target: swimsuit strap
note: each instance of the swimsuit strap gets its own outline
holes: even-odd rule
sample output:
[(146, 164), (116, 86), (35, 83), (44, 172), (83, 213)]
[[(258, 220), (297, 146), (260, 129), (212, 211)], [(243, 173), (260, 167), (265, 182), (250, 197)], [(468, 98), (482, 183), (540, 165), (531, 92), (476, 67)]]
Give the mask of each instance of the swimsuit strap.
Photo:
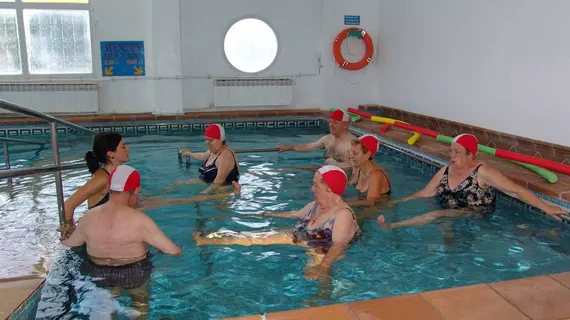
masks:
[[(221, 154), (225, 151), (230, 150), (227, 148), (223, 148), (225, 149), (221, 151), (216, 157), (213, 161), (212, 164), (216, 164), (215, 163)], [(234, 158), (234, 165), (237, 162), (236, 159), (235, 155), (232, 151), (232, 155)]]

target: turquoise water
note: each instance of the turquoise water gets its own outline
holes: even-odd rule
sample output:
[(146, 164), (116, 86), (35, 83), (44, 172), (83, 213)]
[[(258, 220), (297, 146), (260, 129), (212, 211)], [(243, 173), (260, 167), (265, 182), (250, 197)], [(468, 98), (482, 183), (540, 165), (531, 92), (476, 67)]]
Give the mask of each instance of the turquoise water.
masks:
[[(234, 246), (195, 246), (190, 236), (196, 229), (208, 232), (223, 230), (248, 231), (291, 227), (295, 221), (276, 218), (257, 219), (240, 217), (246, 214), (297, 209), (313, 199), (310, 188), (313, 172), (274, 172), (273, 169), (322, 163), (321, 152), (309, 153), (275, 153), (239, 154), (243, 187), (241, 196), (230, 198), (227, 205), (216, 202), (165, 207), (146, 212), (183, 251), (181, 256), (171, 257), (152, 251), (154, 267), (150, 283), (150, 319), (210, 319), (255, 314), (352, 301), (569, 271), (570, 233), (567, 226), (548, 220), (538, 213), (504, 200), (500, 200), (496, 213), (488, 218), (446, 221), (431, 225), (382, 231), (373, 219), (364, 222), (362, 236), (332, 268), (330, 284), (304, 279), (303, 270), (307, 257), (303, 249), (285, 245), (244, 247)], [(102, 319), (118, 307), (121, 318), (128, 318), (130, 299), (126, 296), (114, 300), (107, 290), (96, 287), (91, 279), (79, 273), (83, 255), (60, 246), (55, 232), (57, 217), (52, 176), (47, 175), (14, 179), (12, 183), (1, 181), (0, 231), (1, 259), (4, 274), (15, 275), (39, 259), (43, 259), (51, 271), (44, 288), (37, 315), (37, 319)], [(161, 196), (162, 190), (173, 181), (197, 177), (198, 162), (194, 161), (188, 166), (179, 164), (176, 151), (180, 147), (189, 147), (193, 150), (203, 150), (202, 136), (163, 135), (127, 137), (131, 150), (131, 165), (141, 171), (144, 193), (150, 196)], [(280, 143), (297, 143), (311, 141), (325, 133), (324, 129), (281, 129), (269, 131), (228, 131), (230, 145), (234, 149), (273, 147)], [(412, 165), (402, 157), (384, 150), (374, 159), (385, 167), (393, 183), (393, 199), (405, 196), (422, 188), (431, 178), (432, 172)], [(400, 205), (385, 212), (388, 221), (399, 221), (438, 208), (435, 200), (421, 200)], [(65, 172), (64, 187), (67, 197), (90, 177), (85, 169)], [(73, 155), (89, 148), (89, 142), (79, 139), (62, 148), (64, 159), (78, 158)], [(183, 197), (193, 195), (204, 189), (205, 185), (186, 185), (174, 190), (168, 197)], [(23, 166), (31, 165), (32, 150), (13, 154), (13, 160)], [(50, 154), (43, 151), (35, 165)], [(206, 220), (214, 215), (228, 219)], [(349, 189), (347, 198), (357, 194)], [(80, 215), (86, 208), (76, 211)]]

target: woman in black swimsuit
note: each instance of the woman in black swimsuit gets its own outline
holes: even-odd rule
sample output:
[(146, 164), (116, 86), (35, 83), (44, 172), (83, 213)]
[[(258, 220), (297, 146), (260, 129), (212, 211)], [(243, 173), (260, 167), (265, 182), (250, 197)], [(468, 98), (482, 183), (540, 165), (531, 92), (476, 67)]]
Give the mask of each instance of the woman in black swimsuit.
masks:
[(478, 148), (478, 142), (475, 136), (468, 134), (463, 134), (456, 137), (451, 145), (450, 165), (440, 169), (425, 188), (408, 197), (392, 202), (394, 204), (420, 198), (426, 198), (435, 196), (439, 198), (442, 210), (433, 211), (420, 216), (396, 223), (387, 223), (383, 214), (378, 218), (378, 222), (384, 229), (427, 224), (442, 218), (450, 218), (463, 217), (482, 213), (489, 214), (495, 209), (496, 195), (495, 188), (514, 196), (532, 206), (541, 210), (554, 219), (561, 220), (560, 216), (569, 214), (559, 207), (547, 204), (525, 188), (511, 181), (494, 168), (475, 159)]
[(109, 174), (118, 166), (129, 161), (129, 148), (120, 134), (113, 132), (104, 132), (95, 136), (93, 143), (93, 150), (86, 153), (85, 158), (88, 168), (92, 175), (88, 182), (80, 188), (70, 197), (64, 202), (64, 207), (66, 218), (65, 226), (59, 231), (63, 231), (74, 225), (74, 212), (77, 207), (87, 200), (89, 209), (99, 206), (107, 202), (109, 197), (108, 185), (109, 179)]
[(230, 149), (225, 140), (225, 130), (220, 124), (212, 124), (205, 129), (205, 142), (209, 151), (203, 152), (192, 152), (186, 149), (181, 149), (179, 153), (183, 156), (189, 156), (195, 159), (203, 161), (199, 169), (200, 177), (200, 181), (210, 184), (208, 188), (200, 193), (205, 194), (223, 186), (234, 186), (238, 183), (240, 174), (238, 162), (235, 153)]

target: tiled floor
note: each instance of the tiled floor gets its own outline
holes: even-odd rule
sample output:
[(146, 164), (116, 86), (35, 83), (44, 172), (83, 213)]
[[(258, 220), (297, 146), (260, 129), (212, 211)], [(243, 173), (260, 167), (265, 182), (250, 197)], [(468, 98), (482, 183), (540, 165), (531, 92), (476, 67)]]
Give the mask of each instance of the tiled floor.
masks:
[(5, 319), (21, 305), (41, 284), (44, 280), (43, 278), (31, 277), (19, 277), (21, 278), (4, 279), (0, 279), (0, 319)]
[[(488, 284), (484, 284), (413, 294), (322, 307), (265, 314), (265, 319), (299, 319), (326, 320), (330, 319), (389, 320), (522, 320), (528, 319), (539, 320), (557, 320), (570, 318), (570, 306), (567, 302), (570, 298), (570, 288), (566, 287), (570, 280), (570, 273), (565, 273), (549, 276), (542, 276)], [(259, 320), (264, 319), (260, 314), (236, 319)]]

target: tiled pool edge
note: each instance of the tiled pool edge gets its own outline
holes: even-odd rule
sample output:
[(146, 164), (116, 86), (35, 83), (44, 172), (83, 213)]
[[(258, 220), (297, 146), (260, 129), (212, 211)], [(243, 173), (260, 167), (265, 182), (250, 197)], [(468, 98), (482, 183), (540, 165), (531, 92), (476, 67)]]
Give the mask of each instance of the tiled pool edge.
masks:
[[(225, 128), (232, 129), (262, 129), (267, 128), (271, 129), (290, 128), (315, 128), (324, 125), (323, 119), (313, 116), (273, 116), (271, 117), (245, 118), (221, 118), (215, 119), (203, 118), (199, 119), (197, 118), (177, 120), (161, 120), (155, 121), (145, 120), (125, 122), (95, 123), (82, 123), (81, 125), (96, 132), (100, 132), (115, 131), (125, 135), (134, 134), (156, 134), (201, 131), (208, 125), (214, 122), (222, 124)], [(9, 137), (13, 138), (24, 137), (48, 137), (50, 130), (47, 124), (19, 124), (21, 125), (3, 126), (0, 130), (0, 137)], [(76, 134), (77, 130), (73, 128), (62, 127), (58, 127), (57, 132), (63, 134)]]
[(43, 287), (45, 283), (45, 278), (42, 282), (27, 299), (23, 301), (21, 305), (13, 311), (7, 319), (10, 320), (31, 320), (35, 319), (38, 306), (41, 298), (41, 294)]
[[(227, 318), (221, 320), (268, 320), (287, 319), (291, 320), (312, 319), (330, 319), (333, 314), (335, 319), (380, 319), (389, 320), (412, 319), (440, 320), (469, 319), (532, 319), (549, 320), (570, 319), (570, 309), (566, 302), (570, 297), (570, 272), (489, 283), (463, 286), (437, 290), (405, 294), (381, 298), (307, 308)], [(511, 292), (520, 290), (530, 297), (528, 300), (522, 299)], [(542, 303), (544, 299), (550, 303)], [(483, 304), (485, 309), (480, 309)]]

